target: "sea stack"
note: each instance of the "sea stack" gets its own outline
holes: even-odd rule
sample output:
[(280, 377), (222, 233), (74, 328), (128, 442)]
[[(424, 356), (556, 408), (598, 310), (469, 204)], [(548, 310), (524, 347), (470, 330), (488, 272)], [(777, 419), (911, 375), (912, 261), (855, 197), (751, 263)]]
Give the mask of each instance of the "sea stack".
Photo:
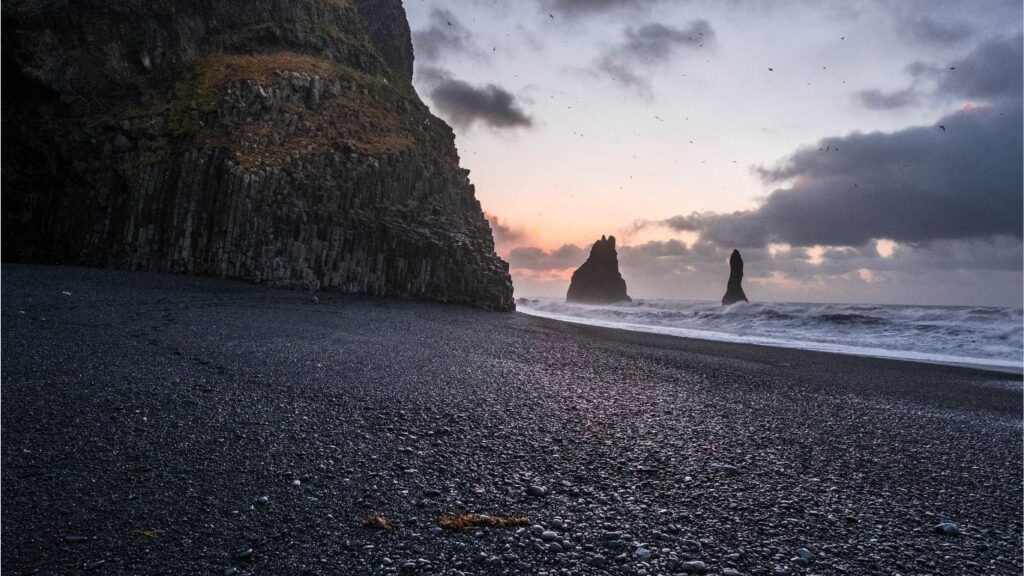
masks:
[(742, 288), (741, 284), (743, 276), (743, 261), (739, 251), (734, 249), (729, 260), (730, 266), (730, 273), (727, 286), (727, 290), (722, 299), (722, 305), (730, 305), (739, 302), (747, 302), (748, 300)]
[(614, 236), (602, 237), (593, 245), (589, 258), (573, 274), (567, 296), (567, 302), (594, 304), (605, 304), (619, 302), (630, 302), (631, 298), (627, 294), (626, 284), (619, 271)]

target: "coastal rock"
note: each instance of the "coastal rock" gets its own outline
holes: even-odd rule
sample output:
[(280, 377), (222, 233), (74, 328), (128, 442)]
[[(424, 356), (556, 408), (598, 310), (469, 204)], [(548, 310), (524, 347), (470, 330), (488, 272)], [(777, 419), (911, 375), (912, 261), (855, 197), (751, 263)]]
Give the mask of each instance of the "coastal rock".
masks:
[(602, 237), (593, 246), (588, 260), (573, 273), (567, 296), (567, 302), (595, 304), (605, 304), (619, 302), (630, 302), (625, 282), (618, 269), (618, 262), (614, 236)]
[(727, 286), (727, 290), (722, 299), (722, 305), (730, 305), (739, 302), (747, 302), (748, 300), (742, 288), (741, 284), (743, 276), (743, 261), (739, 251), (734, 249), (730, 257), (730, 274)]
[(7, 89), (3, 90), (2, 236), (4, 262), (57, 263), (236, 278), (275, 286), (455, 302), (502, 310), (515, 309), (508, 266), (495, 255), (492, 234), (456, 150), (452, 129), (429, 112), (411, 85), (413, 54), (409, 27), (400, 0), (309, 0), (297, 3), (251, 0), (242, 11), (235, 2), (186, 0), (172, 4), (118, 0), (59, 3), (29, 0), (4, 5), (3, 65)]

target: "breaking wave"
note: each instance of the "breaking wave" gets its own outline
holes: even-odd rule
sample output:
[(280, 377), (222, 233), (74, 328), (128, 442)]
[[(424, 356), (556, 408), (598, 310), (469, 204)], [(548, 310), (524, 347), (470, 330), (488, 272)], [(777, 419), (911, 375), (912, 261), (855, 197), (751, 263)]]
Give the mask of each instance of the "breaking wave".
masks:
[(1024, 319), (1020, 308), (780, 303), (740, 303), (725, 307), (712, 302), (661, 300), (641, 300), (611, 305), (584, 305), (567, 303), (560, 299), (519, 299), (518, 310), (524, 313), (578, 323), (712, 340), (765, 345), (878, 357), (994, 368), (1016, 372), (1024, 371)]

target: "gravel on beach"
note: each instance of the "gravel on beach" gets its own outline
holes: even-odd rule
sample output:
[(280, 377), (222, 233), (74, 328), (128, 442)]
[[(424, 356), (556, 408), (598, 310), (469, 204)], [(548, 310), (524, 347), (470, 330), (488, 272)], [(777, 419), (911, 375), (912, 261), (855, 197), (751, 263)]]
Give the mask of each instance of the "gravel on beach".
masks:
[(975, 370), (631, 333), (445, 305), (279, 290), (214, 279), (76, 268), (4, 265), (2, 271), (2, 467), (2, 562), (5, 574), (206, 574), (216, 575), (441, 574), (745, 574), (1008, 574), (1022, 573), (1022, 377)]

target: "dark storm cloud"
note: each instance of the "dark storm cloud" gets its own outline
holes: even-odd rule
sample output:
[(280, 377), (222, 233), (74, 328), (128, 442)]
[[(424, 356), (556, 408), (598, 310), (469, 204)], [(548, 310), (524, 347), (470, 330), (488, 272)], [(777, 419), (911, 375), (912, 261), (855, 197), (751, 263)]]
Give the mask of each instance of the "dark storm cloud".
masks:
[(955, 44), (963, 41), (971, 36), (972, 30), (965, 22), (941, 22), (930, 16), (923, 16), (915, 18), (906, 18), (898, 25), (898, 30), (913, 39), (926, 44), (941, 45)]
[(451, 11), (441, 8), (433, 8), (430, 14), (430, 21), (428, 27), (413, 32), (413, 38), (416, 60), (435, 62), (447, 54), (468, 54), (478, 56), (485, 56), (475, 45), (473, 41), (473, 34), (461, 24), (457, 18)]
[(522, 108), (515, 96), (505, 89), (495, 84), (475, 86), (464, 81), (453, 78), (447, 70), (425, 67), (417, 70), (417, 77), (425, 84), (430, 98), (440, 115), (457, 127), (466, 129), (471, 127), (478, 122), (496, 129), (530, 128), (533, 124), (533, 120)]
[(854, 95), (855, 100), (867, 108), (879, 110), (892, 110), (904, 108), (918, 102), (919, 96), (914, 88), (908, 88), (901, 90), (886, 92), (872, 89), (859, 92)]
[(908, 66), (908, 72), (918, 80), (935, 82), (935, 97), (975, 98), (989, 101), (1008, 98), (1020, 99), (1022, 90), (1022, 36), (1018, 34), (1012, 37), (991, 39), (980, 44), (964, 57), (944, 65), (917, 62)]
[(587, 249), (571, 244), (566, 244), (557, 249), (549, 251), (534, 247), (518, 247), (511, 250), (507, 259), (512, 268), (540, 271), (559, 270), (578, 267), (586, 260), (588, 253)]
[(816, 147), (800, 150), (778, 167), (758, 170), (767, 183), (793, 182), (790, 187), (775, 189), (757, 210), (727, 214), (702, 213), (670, 218), (662, 223), (676, 229), (699, 232), (702, 238), (722, 246), (762, 246), (773, 241), (799, 246), (859, 246), (876, 237), (911, 243), (1002, 235), (1022, 237), (1022, 166), (1021, 101), (1017, 99), (1003, 106), (965, 110), (941, 119), (933, 126), (912, 128), (893, 133), (856, 134), (823, 140)]
[(716, 35), (709, 23), (704, 20), (694, 20), (684, 28), (674, 27), (659, 23), (650, 23), (634, 28), (627, 28), (624, 32), (624, 39), (606, 50), (593, 64), (593, 72), (606, 77), (626, 88), (630, 89), (643, 96), (650, 96), (650, 81), (647, 75), (651, 68), (668, 62), (682, 49), (697, 49), (713, 44)]
[(1006, 98), (1020, 99), (1022, 90), (1022, 35), (1008, 38), (991, 40), (982, 44), (961, 60), (953, 62), (950, 69), (944, 70), (938, 84), (938, 91), (971, 98), (993, 99)]
[(924, 99), (939, 102), (944, 102), (953, 99), (975, 99), (988, 103), (1011, 99), (1021, 99), (1022, 87), (1022, 36), (1018, 35), (1013, 37), (994, 38), (981, 43), (963, 57), (943, 64), (920, 62), (911, 63), (906, 69), (914, 83), (906, 89), (887, 92), (876, 90), (865, 90), (854, 94), (853, 99), (866, 108), (882, 110), (900, 109), (917, 103)]

